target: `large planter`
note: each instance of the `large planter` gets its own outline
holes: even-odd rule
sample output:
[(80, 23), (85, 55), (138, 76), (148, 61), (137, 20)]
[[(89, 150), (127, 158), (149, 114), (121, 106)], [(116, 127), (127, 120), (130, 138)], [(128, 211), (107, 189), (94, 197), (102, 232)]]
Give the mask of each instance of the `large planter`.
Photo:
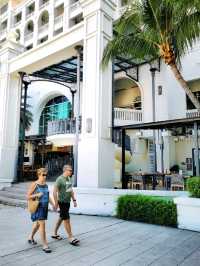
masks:
[(191, 230), (200, 232), (200, 198), (199, 198), (179, 197), (178, 198), (174, 198), (174, 201), (177, 206), (177, 210), (178, 218), (177, 216), (178, 224), (178, 228), (183, 229)]

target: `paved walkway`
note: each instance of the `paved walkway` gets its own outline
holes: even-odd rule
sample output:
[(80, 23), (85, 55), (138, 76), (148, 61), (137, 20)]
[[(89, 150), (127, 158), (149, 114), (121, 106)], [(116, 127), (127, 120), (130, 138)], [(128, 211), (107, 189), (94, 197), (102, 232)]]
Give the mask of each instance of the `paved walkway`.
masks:
[[(81, 240), (81, 247), (74, 247), (68, 244), (67, 239), (60, 241), (53, 241), (48, 237), (50, 241), (50, 246), (53, 251), (51, 254), (46, 254), (41, 251), (41, 246), (31, 247), (26, 243), (27, 235), (31, 227), (31, 223), (27, 211), (21, 208), (0, 206), (0, 265), (13, 266), (26, 266), (33, 265), (46, 266), (44, 265), (53, 266), (88, 266), (92, 265), (99, 266), (116, 266), (120, 265), (129, 266), (154, 265), (152, 266), (177, 265), (200, 266), (200, 234), (198, 233), (158, 226), (124, 221), (113, 218), (91, 216), (75, 215), (71, 216), (73, 226), (73, 230)], [(50, 213), (49, 216), (47, 232), (50, 236), (51, 230), (56, 218), (57, 213)], [(60, 233), (65, 237), (63, 228)], [(37, 235), (36, 240), (40, 241)]]

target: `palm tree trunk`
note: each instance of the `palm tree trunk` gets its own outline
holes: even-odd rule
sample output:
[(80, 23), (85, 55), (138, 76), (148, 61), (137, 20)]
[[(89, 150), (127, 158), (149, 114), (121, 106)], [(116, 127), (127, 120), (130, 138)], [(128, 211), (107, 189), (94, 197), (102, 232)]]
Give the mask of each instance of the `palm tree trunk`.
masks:
[(184, 90), (185, 92), (188, 96), (191, 101), (197, 110), (200, 111), (200, 103), (193, 93), (190, 89), (177, 67), (176, 64), (171, 64), (170, 67), (176, 79)]

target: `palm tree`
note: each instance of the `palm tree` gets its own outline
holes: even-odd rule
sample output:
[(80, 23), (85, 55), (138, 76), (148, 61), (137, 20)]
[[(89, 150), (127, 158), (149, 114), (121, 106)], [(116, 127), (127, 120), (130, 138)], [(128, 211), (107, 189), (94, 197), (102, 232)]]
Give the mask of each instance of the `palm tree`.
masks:
[[(30, 127), (33, 121), (33, 115), (29, 109), (32, 106), (28, 104), (26, 104), (25, 120), (25, 130), (31, 129), (30, 128)], [(23, 115), (24, 111), (23, 102), (21, 102), (20, 113), (20, 128), (22, 128), (23, 122)], [(29, 95), (28, 98), (30, 98)], [(24, 97), (23, 95), (22, 98)]]
[(114, 29), (114, 37), (107, 45), (104, 51), (103, 60), (102, 62), (104, 67), (108, 64), (109, 60), (114, 58), (119, 55), (125, 57), (134, 58), (138, 63), (142, 61), (150, 61), (153, 59), (160, 58), (169, 66), (177, 80), (196, 108), (200, 111), (200, 103), (190, 89), (187, 83), (184, 79), (180, 71), (181, 63), (181, 58), (192, 46), (196, 42), (200, 36), (200, 0), (136, 0), (131, 2), (123, 16), (116, 22)]

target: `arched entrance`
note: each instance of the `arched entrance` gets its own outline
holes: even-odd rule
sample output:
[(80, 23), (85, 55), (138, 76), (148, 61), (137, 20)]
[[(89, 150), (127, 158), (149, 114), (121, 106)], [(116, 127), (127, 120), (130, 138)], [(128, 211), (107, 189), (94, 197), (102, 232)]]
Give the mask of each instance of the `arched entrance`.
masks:
[(115, 117), (114, 126), (118, 126), (137, 123), (142, 122), (143, 117), (142, 116), (142, 108), (143, 110), (142, 101), (142, 95), (141, 90), (137, 83), (129, 78), (125, 77), (121, 77), (123, 78), (116, 79), (114, 83), (114, 119)]

